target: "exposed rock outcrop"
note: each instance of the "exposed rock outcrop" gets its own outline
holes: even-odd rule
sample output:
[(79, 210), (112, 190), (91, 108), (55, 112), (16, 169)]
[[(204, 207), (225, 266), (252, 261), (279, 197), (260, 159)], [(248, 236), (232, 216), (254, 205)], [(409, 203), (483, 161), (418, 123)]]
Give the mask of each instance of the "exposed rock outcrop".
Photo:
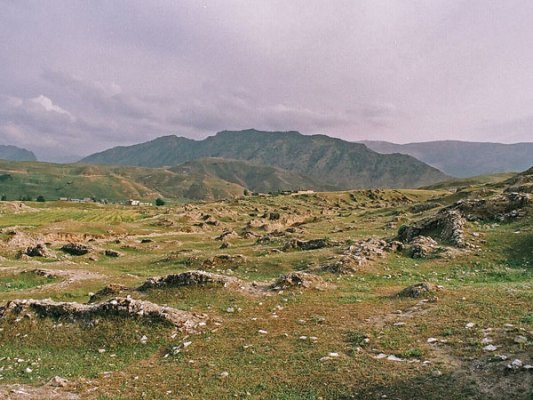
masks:
[(173, 274), (163, 277), (149, 278), (136, 290), (143, 291), (154, 288), (179, 287), (185, 286), (212, 285), (225, 286), (232, 283), (237, 283), (240, 281), (236, 278), (202, 271), (189, 271), (178, 274)]
[(79, 256), (87, 254), (92, 250), (89, 246), (79, 243), (68, 243), (61, 247), (62, 251), (68, 254), (76, 256)]
[(400, 241), (409, 243), (419, 236), (426, 236), (449, 243), (458, 247), (466, 247), (463, 228), (465, 221), (458, 210), (445, 209), (441, 211), (434, 216), (417, 222), (409, 226), (404, 225), (399, 228), (398, 237)]

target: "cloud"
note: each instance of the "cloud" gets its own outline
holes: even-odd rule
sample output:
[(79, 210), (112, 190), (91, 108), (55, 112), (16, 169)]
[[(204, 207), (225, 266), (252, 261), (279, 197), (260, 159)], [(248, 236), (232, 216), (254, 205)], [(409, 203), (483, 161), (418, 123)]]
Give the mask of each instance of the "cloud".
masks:
[(323, 133), (351, 140), (376, 139), (403, 142), (440, 139), (531, 140), (528, 116), (533, 108), (533, 51), (533, 3), (525, 0), (483, 1), (436, 0), (429, 2), (394, 0), (341, 0), (331, 3), (315, 0), (280, 1), (232, 0), (225, 2), (186, 0), (178, 2), (162, 0), (153, 5), (141, 0), (89, 3), (60, 0), (45, 3), (3, 2), (0, 17), (0, 141), (26, 145), (43, 157), (54, 152), (85, 154), (116, 145), (126, 145), (173, 133), (199, 139), (223, 129), (299, 130), (305, 133)]

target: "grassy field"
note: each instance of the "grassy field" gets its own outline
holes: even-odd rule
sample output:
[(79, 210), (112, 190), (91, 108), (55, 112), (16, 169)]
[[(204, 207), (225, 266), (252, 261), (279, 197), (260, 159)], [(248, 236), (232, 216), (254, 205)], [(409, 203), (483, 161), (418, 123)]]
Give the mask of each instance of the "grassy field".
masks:
[[(27, 316), (0, 318), (0, 395), (14, 390), (41, 390), (33, 398), (66, 398), (67, 394), (90, 399), (360, 399), (532, 399), (532, 370), (506, 368), (515, 359), (533, 365), (533, 217), (531, 213), (509, 222), (473, 221), (465, 223), (465, 237), (471, 248), (454, 252), (452, 257), (411, 258), (404, 252), (390, 252), (362, 264), (351, 274), (318, 273), (325, 285), (319, 289), (301, 288), (253, 293), (217, 286), (166, 288), (135, 291), (147, 278), (201, 269), (261, 284), (293, 271), (312, 270), (343, 254), (350, 245), (364, 238), (394, 238), (399, 227), (430, 216), (459, 198), (476, 196), (477, 186), (464, 194), (440, 190), (380, 190), (239, 198), (235, 200), (143, 208), (51, 202), (21, 206), (5, 203), (0, 210), (0, 302), (24, 298), (87, 302), (91, 294), (112, 283), (132, 288), (121, 295), (206, 315), (208, 324), (199, 334), (187, 335), (166, 324), (110, 316), (89, 320)], [(430, 282), (443, 288), (429, 298), (404, 298), (395, 296), (401, 289), (420, 282)], [(290, 239), (326, 239), (331, 245), (318, 250), (281, 250)], [(47, 258), (20, 256), (20, 251), (37, 242), (46, 243), (51, 255)], [(67, 241), (88, 244), (92, 250), (84, 256), (70, 256), (59, 250)], [(219, 254), (244, 255), (243, 261), (212, 265), (210, 258)], [(68, 380), (65, 387), (56, 388), (45, 384), (56, 375)], [(226, 239), (230, 246), (221, 250), (222, 241), (215, 239), (225, 231), (236, 232)], [(55, 277), (44, 277), (32, 271), (43, 269), (62, 272)], [(121, 257), (106, 257), (104, 250), (116, 250)], [(485, 351), (488, 342), (496, 346), (497, 351)], [(254, 232), (257, 237), (243, 237), (242, 231)], [(258, 243), (257, 238), (267, 235), (271, 239)]]

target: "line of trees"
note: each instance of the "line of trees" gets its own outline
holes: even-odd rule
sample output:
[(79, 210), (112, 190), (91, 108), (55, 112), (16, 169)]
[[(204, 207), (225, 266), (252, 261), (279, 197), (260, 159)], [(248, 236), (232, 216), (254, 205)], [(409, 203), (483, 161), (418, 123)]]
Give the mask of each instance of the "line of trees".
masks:
[[(34, 200), (31, 196), (27, 195), (21, 195), (23, 196), (19, 196), (18, 200), (21, 201), (29, 201), (27, 202), (34, 201)], [(45, 202), (46, 200), (44, 196), (42, 195), (40, 195), (36, 197), (35, 201), (40, 202)], [(0, 201), (8, 201), (7, 197), (5, 194), (0, 196)]]

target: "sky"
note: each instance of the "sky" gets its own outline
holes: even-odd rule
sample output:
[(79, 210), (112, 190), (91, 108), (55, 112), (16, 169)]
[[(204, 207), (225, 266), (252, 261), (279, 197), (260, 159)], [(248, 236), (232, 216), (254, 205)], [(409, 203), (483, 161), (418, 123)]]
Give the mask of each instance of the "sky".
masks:
[(171, 134), (200, 139), (225, 129), (296, 130), (306, 134), (322, 133), (348, 140), (384, 140), (399, 143), (450, 139), (512, 143), (533, 140), (533, 2), (529, 0), (425, 0), (258, 0), (56, 1), (0, 0), (0, 144), (10, 144), (32, 149), (41, 160), (65, 161), (119, 145), (128, 145)]

